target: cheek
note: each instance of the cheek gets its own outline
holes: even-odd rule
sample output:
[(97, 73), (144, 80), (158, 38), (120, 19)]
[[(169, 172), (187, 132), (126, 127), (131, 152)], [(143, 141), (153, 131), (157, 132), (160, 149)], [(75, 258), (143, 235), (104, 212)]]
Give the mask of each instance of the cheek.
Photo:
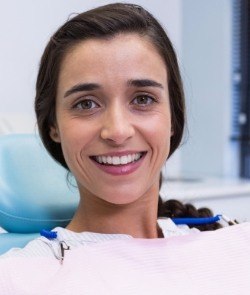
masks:
[(165, 162), (168, 157), (170, 148), (171, 134), (171, 118), (169, 113), (158, 113), (156, 117), (152, 117), (151, 123), (150, 121), (146, 126), (147, 130), (147, 137), (150, 145), (152, 149), (152, 153), (153, 161), (157, 166), (160, 165), (160, 166), (164, 165)]
[(86, 148), (91, 141), (94, 133), (90, 125), (88, 124), (84, 124), (80, 119), (76, 118), (71, 118), (69, 119), (61, 120), (62, 124), (60, 126), (59, 124), (59, 129), (61, 141), (62, 148), (65, 159), (69, 166), (70, 166), (70, 162), (74, 161), (75, 159), (79, 157), (81, 152), (83, 148), (86, 149)]
[(84, 122), (81, 118), (77, 117), (68, 117), (66, 116), (60, 120), (61, 124), (59, 124), (59, 133), (60, 131), (61, 142), (66, 145), (71, 145), (71, 149), (75, 147), (77, 148), (80, 144), (82, 145), (89, 141), (89, 140), (93, 135), (93, 131), (96, 127), (91, 125), (93, 125), (88, 122)]
[(143, 121), (142, 125), (145, 131), (150, 142), (155, 143), (157, 146), (159, 143), (163, 143), (159, 145), (162, 146), (166, 145), (166, 143), (170, 142), (171, 132), (171, 118), (169, 113), (167, 112), (159, 112), (152, 114), (151, 118), (148, 120)]

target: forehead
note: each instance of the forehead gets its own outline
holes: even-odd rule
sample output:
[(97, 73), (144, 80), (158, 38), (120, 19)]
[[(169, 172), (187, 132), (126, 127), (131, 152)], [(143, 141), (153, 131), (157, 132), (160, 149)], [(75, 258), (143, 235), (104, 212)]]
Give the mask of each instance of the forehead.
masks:
[(156, 79), (163, 83), (167, 83), (167, 69), (164, 61), (153, 44), (145, 37), (140, 36), (136, 34), (121, 34), (109, 39), (90, 39), (80, 42), (67, 53), (62, 63), (59, 75), (59, 86), (68, 87), (73, 84), (83, 82), (83, 80), (95, 81), (97, 82), (104, 83), (115, 80), (118, 84), (122, 80), (137, 78), (147, 78)]

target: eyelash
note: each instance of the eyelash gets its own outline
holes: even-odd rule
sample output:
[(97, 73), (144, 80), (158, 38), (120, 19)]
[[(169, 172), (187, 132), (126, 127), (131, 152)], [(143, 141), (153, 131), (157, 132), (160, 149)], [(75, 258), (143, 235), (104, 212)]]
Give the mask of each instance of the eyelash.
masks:
[(90, 99), (85, 99), (77, 103), (73, 106), (73, 109), (89, 110), (94, 109), (92, 108), (82, 108), (78, 106), (86, 102), (90, 102), (96, 104), (98, 106), (99, 106), (94, 100)]
[[(147, 104), (143, 104), (143, 107), (146, 107), (151, 105), (157, 102), (157, 100), (153, 97), (149, 95), (145, 94), (140, 94), (142, 95), (139, 95), (133, 99), (133, 101), (139, 98), (144, 98), (142, 97), (149, 98), (151, 101), (151, 103)], [(140, 107), (140, 104), (136, 104), (139, 105)]]
[[(94, 101), (95, 100), (89, 99), (84, 99), (78, 102), (74, 105), (73, 104), (73, 109), (86, 110), (91, 110), (95, 108), (99, 107), (99, 104)], [(145, 108), (151, 106), (153, 104), (159, 102), (155, 98), (147, 94), (143, 94), (136, 96), (132, 101), (132, 102), (139, 98), (143, 98), (143, 97), (147, 98), (151, 100), (151, 103), (141, 104), (137, 103), (136, 105), (140, 107)], [(79, 107), (82, 103), (86, 103), (84, 102), (91, 102), (93, 105), (93, 103), (98, 107), (85, 108)]]

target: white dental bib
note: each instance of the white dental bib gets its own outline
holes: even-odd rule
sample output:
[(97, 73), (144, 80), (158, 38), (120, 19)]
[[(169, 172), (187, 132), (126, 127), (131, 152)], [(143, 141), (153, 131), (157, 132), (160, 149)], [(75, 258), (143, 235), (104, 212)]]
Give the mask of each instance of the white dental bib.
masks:
[(39, 295), (66, 294), (99, 294), (144, 295), (153, 294), (164, 295), (169, 294), (174, 295), (181, 294), (190, 295), (207, 294), (240, 295), (249, 294), (250, 286), (250, 222), (209, 232), (202, 232), (189, 235), (174, 236), (164, 239), (133, 239), (112, 240), (78, 247), (66, 253), (63, 265), (53, 257), (12, 257), (0, 260), (0, 295), (10, 294), (25, 295), (34, 294)]

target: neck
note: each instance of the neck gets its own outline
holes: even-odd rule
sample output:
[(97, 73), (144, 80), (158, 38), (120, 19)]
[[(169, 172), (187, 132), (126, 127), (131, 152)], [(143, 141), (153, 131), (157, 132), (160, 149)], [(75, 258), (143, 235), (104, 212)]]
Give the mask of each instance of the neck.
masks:
[(158, 189), (150, 189), (144, 196), (132, 203), (123, 205), (118, 205), (109, 203), (95, 196), (84, 193), (84, 202), (82, 197), (77, 211), (71, 222), (67, 227), (67, 229), (77, 232), (81, 232), (86, 231), (91, 232), (111, 234), (125, 234), (130, 235), (135, 238), (148, 238), (146, 239), (161, 237), (157, 223), (158, 195)]

